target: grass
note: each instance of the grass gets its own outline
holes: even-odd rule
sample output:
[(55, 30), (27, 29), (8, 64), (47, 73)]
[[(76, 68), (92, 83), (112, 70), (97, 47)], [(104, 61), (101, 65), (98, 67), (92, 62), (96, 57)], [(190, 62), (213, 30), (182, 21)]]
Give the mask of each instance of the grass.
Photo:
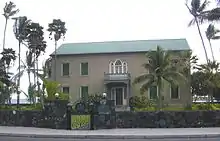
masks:
[(18, 110), (17, 105), (2, 105), (0, 106), (0, 110), (16, 110), (27, 111), (31, 111), (42, 110), (42, 108), (41, 104), (35, 104), (37, 105), (30, 104), (32, 105), (19, 105), (19, 109)]
[[(164, 106), (166, 107), (162, 108), (162, 111), (192, 111), (207, 110), (220, 110), (220, 104), (193, 104), (192, 106), (182, 107), (168, 106)], [(134, 111), (140, 112), (143, 111), (154, 111), (158, 110), (156, 108), (156, 106), (150, 106), (152, 107), (140, 108), (134, 108)]]

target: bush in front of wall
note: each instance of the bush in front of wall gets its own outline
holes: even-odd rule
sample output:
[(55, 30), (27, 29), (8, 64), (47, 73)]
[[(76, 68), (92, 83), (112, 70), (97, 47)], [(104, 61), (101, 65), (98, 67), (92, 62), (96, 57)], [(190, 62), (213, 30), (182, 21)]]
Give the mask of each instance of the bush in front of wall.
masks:
[(148, 100), (146, 96), (134, 96), (130, 98), (129, 101), (129, 106), (133, 109), (138, 109), (147, 108), (145, 109), (153, 107), (153, 102), (149, 100)]

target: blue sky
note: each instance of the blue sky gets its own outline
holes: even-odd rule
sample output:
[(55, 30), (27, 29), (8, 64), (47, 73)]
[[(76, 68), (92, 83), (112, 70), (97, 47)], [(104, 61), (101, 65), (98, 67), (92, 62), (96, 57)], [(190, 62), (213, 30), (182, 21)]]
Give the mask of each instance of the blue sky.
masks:
[[(45, 60), (54, 49), (53, 42), (49, 40), (46, 30), (48, 24), (55, 18), (59, 18), (66, 22), (67, 32), (65, 40), (61, 40), (58, 44), (73, 42), (107, 41), (118, 40), (142, 40), (153, 39), (176, 38), (185, 38), (188, 40), (190, 47), (199, 57), (201, 62), (205, 62), (205, 58), (201, 42), (197, 30), (195, 26), (188, 28), (188, 24), (192, 17), (189, 13), (185, 5), (185, 0), (161, 0), (159, 1), (153, 0), (81, 0), (17, 0), (12, 0), (20, 10), (19, 14), (16, 16), (21, 16), (25, 15), (34, 22), (38, 22), (45, 27), (45, 37), (48, 43), (47, 51), (45, 55), (39, 58), (41, 61)], [(6, 47), (10, 47), (18, 50), (17, 45), (18, 43), (14, 37), (13, 32), (13, 22), (12, 20), (8, 23), (6, 42)], [(214, 52), (217, 60), (219, 60), (218, 56), (220, 49), (218, 45), (220, 41), (213, 41)], [(0, 41), (3, 37), (4, 17), (0, 15)], [(28, 83), (26, 75), (22, 79), (22, 84), (21, 89), (25, 90)], [(0, 3), (1, 13), (3, 13), (3, 8), (5, 4), (6, 0), (1, 0)], [(204, 36), (205, 29), (208, 25), (204, 24), (201, 28)], [(26, 47), (22, 47), (22, 55), (25, 56)], [(17, 65), (11, 70), (15, 72)], [(210, 50), (208, 49), (209, 57), (211, 58)], [(206, 39), (205, 42), (208, 47), (208, 43)], [(0, 46), (2, 46), (2, 42), (0, 42)]]

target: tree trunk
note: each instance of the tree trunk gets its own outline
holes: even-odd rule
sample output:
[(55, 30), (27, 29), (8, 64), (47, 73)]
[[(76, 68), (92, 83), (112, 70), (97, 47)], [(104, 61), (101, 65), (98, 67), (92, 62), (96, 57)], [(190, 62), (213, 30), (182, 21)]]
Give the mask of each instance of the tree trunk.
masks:
[(38, 91), (38, 95), (40, 95), (40, 99), (42, 107), (44, 107), (44, 98), (43, 93), (40, 93), (40, 85), (39, 78), (38, 73), (39, 75), (39, 69), (38, 58), (36, 58), (37, 72), (37, 85)]
[[(36, 56), (35, 52), (36, 52), (34, 47), (34, 86), (36, 87), (37, 86), (36, 83), (36, 70), (35, 66), (36, 60)], [(35, 105), (36, 103), (36, 98), (35, 93), (33, 97), (34, 101), (33, 101)], [(36, 90), (35, 87), (34, 89)]]
[(200, 28), (197, 18), (195, 16), (195, 19), (198, 31), (202, 42), (203, 47), (205, 54), (207, 63), (209, 63), (208, 55), (207, 52), (204, 42)]
[(213, 50), (212, 45), (210, 40), (209, 39), (209, 43), (212, 56), (213, 60), (214, 63), (215, 60), (214, 54)]
[[(20, 63), (21, 65), (21, 54), (20, 56), (21, 50), (21, 42), (19, 39), (19, 51), (18, 55), (19, 59), (19, 73), (20, 74), (21, 70), (20, 65), (21, 67)], [(17, 108), (19, 108), (20, 96), (20, 91), (21, 90), (17, 89)], [(20, 80), (21, 76), (19, 75), (18, 79), (18, 83), (17, 81), (18, 84), (19, 89), (20, 87)]]
[(158, 110), (161, 110), (162, 108), (162, 79), (160, 78), (158, 78), (158, 85), (157, 83), (158, 89)]
[(4, 32), (3, 39), (3, 51), (5, 47), (6, 33), (8, 20), (6, 17), (5, 22)]
[[(27, 74), (28, 74), (29, 88), (31, 87), (31, 82), (30, 71), (30, 67), (28, 67)], [(31, 95), (30, 97), (29, 91), (28, 93), (30, 101), (30, 104), (32, 104), (33, 100)]]
[(56, 51), (57, 47), (57, 41), (55, 39), (55, 53), (54, 66), (54, 79), (56, 82), (56, 77), (57, 73), (56, 75), (56, 71), (57, 67), (56, 69), (57, 56), (57, 49)]

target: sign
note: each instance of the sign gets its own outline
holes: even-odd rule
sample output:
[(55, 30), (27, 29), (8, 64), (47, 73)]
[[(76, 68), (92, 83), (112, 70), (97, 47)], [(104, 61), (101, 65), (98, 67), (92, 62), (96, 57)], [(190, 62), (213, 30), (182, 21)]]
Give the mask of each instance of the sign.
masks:
[(87, 130), (91, 129), (90, 128), (91, 115), (90, 117), (90, 115), (71, 115), (71, 129), (76, 129), (81, 130), (79, 129), (84, 130), (82, 129)]

